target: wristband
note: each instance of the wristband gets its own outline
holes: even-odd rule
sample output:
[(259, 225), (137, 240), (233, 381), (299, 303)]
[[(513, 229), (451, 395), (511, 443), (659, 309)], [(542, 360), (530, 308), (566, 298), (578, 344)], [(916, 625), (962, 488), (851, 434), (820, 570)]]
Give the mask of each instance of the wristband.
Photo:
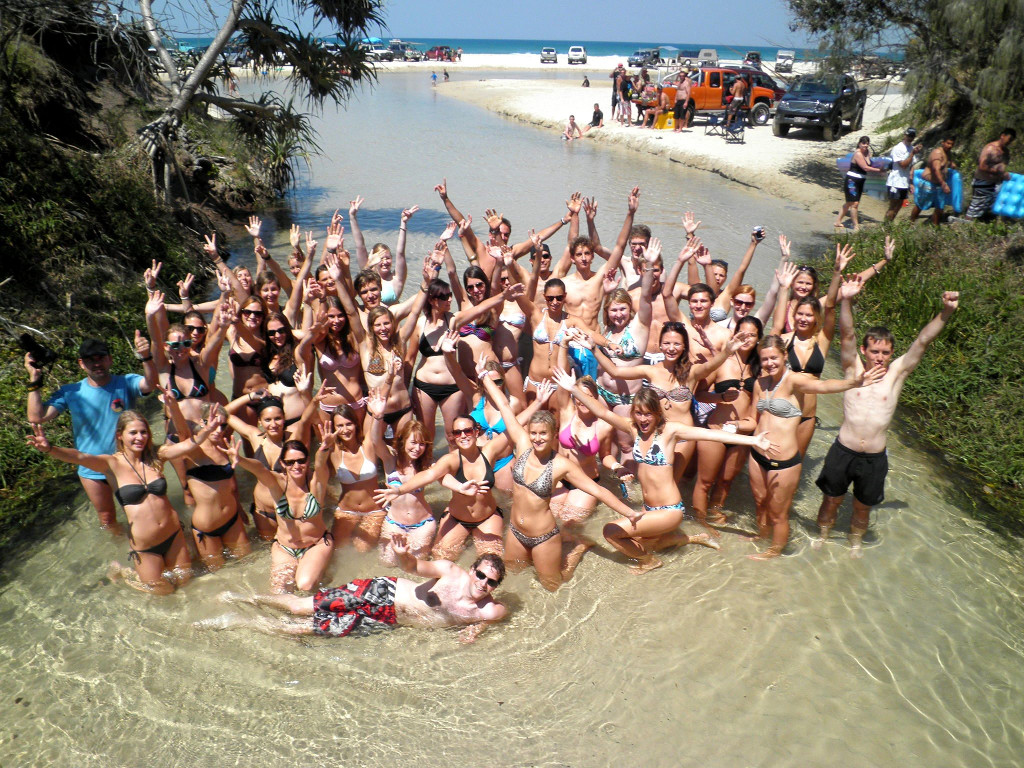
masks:
[(41, 378), (40, 380), (36, 381), (32, 381), (28, 382), (27, 387), (27, 392), (33, 392), (41, 390), (43, 385)]
[(568, 221), (566, 218), (560, 219), (561, 223), (563, 226), (567, 224), (568, 224), (571, 219), (571, 217), (569, 217)]
[(153, 360), (153, 356), (151, 353), (150, 355), (143, 357), (136, 355), (137, 359), (143, 363), (148, 362)]

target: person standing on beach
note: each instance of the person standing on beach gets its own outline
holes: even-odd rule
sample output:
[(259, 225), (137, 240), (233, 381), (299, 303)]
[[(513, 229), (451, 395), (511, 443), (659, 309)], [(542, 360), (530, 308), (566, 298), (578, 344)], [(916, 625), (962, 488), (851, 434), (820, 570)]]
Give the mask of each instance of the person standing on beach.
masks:
[(432, 86), (436, 87), (437, 81), (437, 75), (436, 71), (432, 71), (431, 77), (432, 85)]
[[(882, 171), (871, 166), (870, 141), (869, 136), (861, 136), (858, 140), (858, 146), (851, 156), (850, 167), (844, 178), (844, 188), (845, 202), (834, 223), (834, 227), (843, 229), (845, 216), (849, 213), (855, 232), (859, 230), (858, 209), (867, 173), (881, 173)], [(916, 218), (912, 212), (911, 219)]]
[[(115, 454), (117, 424), (121, 413), (133, 410), (138, 399), (152, 392), (157, 383), (157, 372), (148, 340), (136, 330), (135, 339), (136, 356), (143, 364), (145, 376), (134, 374), (119, 375), (111, 374), (112, 359), (107, 344), (101, 340), (85, 339), (78, 350), (78, 365), (86, 374), (86, 378), (74, 383), (63, 385), (44, 403), (41, 396), (44, 374), (41, 364), (28, 352), (25, 357), (25, 367), (29, 375), (27, 412), (28, 422), (38, 426), (55, 419), (65, 411), (71, 414), (75, 450), (91, 456)], [(103, 472), (80, 465), (78, 471), (80, 481), (104, 528), (120, 534), (114, 504), (113, 492)]]
[(926, 166), (923, 172), (920, 186), (915, 189), (915, 203), (910, 214), (910, 220), (915, 221), (923, 211), (934, 209), (931, 218), (932, 223), (937, 226), (940, 222), (945, 203), (945, 196), (951, 192), (946, 179), (948, 168), (953, 167), (951, 152), (956, 139), (948, 135), (929, 155)]
[(893, 221), (907, 198), (910, 181), (910, 172), (916, 156), (922, 149), (921, 145), (912, 145), (913, 140), (916, 136), (916, 130), (911, 127), (906, 130), (903, 140), (891, 150), (892, 167), (887, 179), (887, 191), (889, 202), (889, 207), (885, 215), (885, 221)]
[(989, 218), (992, 207), (997, 197), (1002, 182), (1010, 178), (1010, 173), (1005, 169), (1010, 158), (1009, 147), (1016, 137), (1016, 130), (1008, 126), (1001, 133), (997, 140), (989, 143), (982, 150), (972, 184), (972, 198), (965, 216), (968, 220)]
[(676, 101), (674, 108), (674, 132), (679, 132), (689, 127), (688, 121), (690, 114), (688, 108), (691, 101), (691, 96), (693, 81), (685, 73), (681, 72), (679, 76), (679, 81), (677, 87)]
[(444, 82), (449, 82), (450, 78), (450, 76), (446, 68), (443, 71), (443, 76)]
[(852, 481), (854, 497), (850, 531), (851, 557), (862, 557), (862, 539), (868, 528), (871, 509), (884, 499), (884, 481), (888, 470), (886, 438), (904, 383), (920, 362), (927, 348), (941, 332), (958, 306), (959, 293), (947, 290), (942, 296), (943, 308), (922, 330), (904, 355), (893, 361), (894, 335), (882, 325), (867, 328), (858, 355), (851, 302), (863, 286), (863, 279), (856, 275), (846, 281), (840, 289), (840, 315), (841, 359), (845, 376), (855, 379), (866, 370), (861, 354), (872, 367), (880, 366), (886, 370), (885, 377), (869, 386), (847, 390), (843, 402), (844, 418), (837, 437), (826, 456), (816, 483), (824, 495), (817, 518), (821, 537), (811, 545), (818, 549), (828, 540), (840, 506)]

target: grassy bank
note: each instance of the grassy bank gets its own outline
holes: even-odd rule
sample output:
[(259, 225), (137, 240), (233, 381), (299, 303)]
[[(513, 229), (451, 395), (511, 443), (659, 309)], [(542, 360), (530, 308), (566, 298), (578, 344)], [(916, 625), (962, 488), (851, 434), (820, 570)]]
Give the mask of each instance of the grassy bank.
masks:
[[(896, 259), (862, 293), (855, 313), (859, 336), (868, 325), (885, 324), (897, 335), (896, 355), (904, 353), (919, 331), (940, 309), (943, 290), (960, 291), (960, 306), (904, 388), (900, 404), (912, 414), (905, 420), (925, 443), (941, 451), (954, 468), (964, 473), (979, 493), (968, 495), (978, 517), (995, 527), (1019, 533), (1024, 531), (1024, 349), (1020, 336), (1024, 323), (1024, 231), (999, 224), (933, 227), (904, 224), (890, 230), (897, 241)], [(885, 231), (876, 228), (840, 238), (853, 244), (858, 255), (854, 268), (865, 268), (883, 255)]]

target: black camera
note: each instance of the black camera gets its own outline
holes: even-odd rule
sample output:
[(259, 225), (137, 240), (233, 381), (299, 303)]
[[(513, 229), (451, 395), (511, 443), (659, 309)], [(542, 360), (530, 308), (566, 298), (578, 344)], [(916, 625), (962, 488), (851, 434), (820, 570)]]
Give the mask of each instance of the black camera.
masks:
[(765, 235), (765, 231), (763, 226), (756, 226), (753, 230), (753, 234), (756, 240), (760, 241), (764, 239)]
[(28, 353), (31, 357), (31, 363), (35, 368), (40, 369), (53, 363), (58, 357), (58, 353), (37, 341), (29, 333), (22, 333), (18, 339), (20, 347)]

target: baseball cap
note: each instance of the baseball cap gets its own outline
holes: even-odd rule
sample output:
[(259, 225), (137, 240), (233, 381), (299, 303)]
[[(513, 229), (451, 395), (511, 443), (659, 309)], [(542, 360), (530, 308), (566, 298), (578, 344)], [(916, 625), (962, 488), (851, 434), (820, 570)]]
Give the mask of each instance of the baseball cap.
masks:
[(911, 127), (905, 131), (905, 135), (912, 139), (916, 137), (917, 132), (915, 128)]
[(83, 359), (93, 356), (106, 355), (110, 354), (107, 344), (104, 341), (88, 338), (82, 342), (78, 352), (78, 358)]

